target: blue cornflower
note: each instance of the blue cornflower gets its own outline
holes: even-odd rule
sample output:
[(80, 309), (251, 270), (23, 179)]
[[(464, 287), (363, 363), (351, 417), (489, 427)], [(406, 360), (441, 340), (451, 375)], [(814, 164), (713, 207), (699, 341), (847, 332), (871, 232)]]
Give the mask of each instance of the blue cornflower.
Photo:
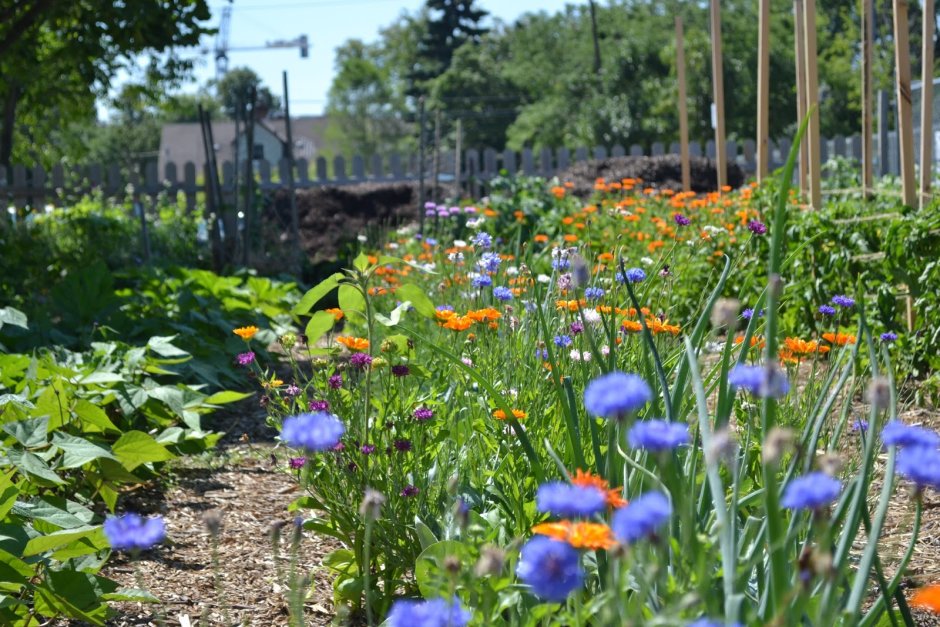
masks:
[(441, 312), (446, 311), (454, 311), (454, 307), (450, 305), (444, 304), (436, 306), (436, 310)]
[(589, 517), (606, 509), (606, 493), (595, 486), (579, 486), (560, 481), (552, 481), (539, 486), (536, 497), (536, 505), (539, 512), (551, 514), (562, 518), (575, 517)]
[(584, 392), (584, 402), (586, 410), (593, 415), (608, 418), (623, 419), (628, 414), (637, 410), (652, 399), (652, 392), (648, 384), (638, 375), (615, 371), (596, 378), (589, 383)]
[(623, 283), (627, 282), (634, 283), (638, 283), (644, 281), (646, 278), (646, 272), (640, 268), (634, 267), (626, 270), (626, 273), (617, 272), (615, 278), (618, 282)]
[[(754, 312), (754, 308), (745, 308), (741, 313), (741, 317), (746, 320), (750, 320), (753, 316)], [(765, 313), (763, 309), (758, 312), (758, 317), (763, 317)]]
[(436, 246), (438, 243), (437, 239), (431, 238), (426, 238), (425, 241), (429, 246)]
[(898, 339), (898, 335), (893, 332), (886, 332), (879, 335), (882, 342), (888, 343), (892, 343)]
[(818, 309), (818, 313), (828, 316), (832, 316), (836, 314), (836, 309), (830, 305), (823, 304)]
[(488, 287), (492, 285), (492, 278), (487, 275), (479, 275), (474, 277), (471, 281), (471, 285), (475, 288), (479, 288)]
[(585, 573), (581, 567), (579, 553), (567, 543), (542, 536), (536, 536), (527, 542), (521, 549), (519, 562), (516, 567), (516, 573), (521, 581), (531, 587), (533, 593), (543, 599), (555, 602), (563, 602), (571, 592), (582, 585)]
[(754, 366), (741, 364), (735, 366), (728, 374), (728, 383), (737, 388), (743, 389), (759, 397), (768, 397), (781, 398), (789, 392), (789, 384), (785, 373), (776, 367)]
[(572, 344), (572, 338), (567, 335), (556, 335), (553, 341), (555, 345), (562, 348), (566, 348)]
[(912, 446), (903, 448), (898, 454), (897, 461), (897, 472), (917, 485), (918, 489), (922, 489), (927, 486), (940, 490), (940, 451), (931, 446)]
[(487, 272), (496, 272), (500, 265), (501, 259), (498, 253), (492, 252), (484, 252), (479, 258), (478, 265), (481, 269)]
[(934, 431), (923, 427), (908, 425), (898, 420), (892, 420), (883, 428), (882, 435), (882, 441), (885, 447), (896, 446), (901, 447), (916, 446), (920, 446), (937, 448), (940, 444), (940, 436)]
[(622, 542), (632, 544), (655, 533), (657, 529), (668, 522), (672, 512), (671, 504), (664, 494), (652, 490), (631, 501), (629, 505), (616, 511), (611, 522), (611, 528), (616, 538)]
[(635, 423), (628, 433), (628, 441), (631, 448), (648, 450), (652, 452), (662, 452), (672, 450), (689, 442), (689, 432), (687, 423), (662, 421), (654, 419)]
[(493, 295), (497, 300), (505, 301), (512, 300), (513, 294), (511, 289), (503, 286), (498, 286), (493, 288)]
[(481, 231), (472, 239), (472, 243), (476, 246), (485, 249), (491, 248), (493, 243), (492, 236), (485, 232)]
[(789, 482), (784, 490), (781, 500), (781, 506), (790, 509), (810, 509), (817, 510), (822, 508), (837, 499), (842, 489), (842, 485), (840, 481), (822, 472), (817, 471), (793, 479)]
[(849, 308), (855, 306), (855, 300), (850, 297), (843, 295), (835, 295), (831, 300), (832, 303), (840, 307)]
[(391, 627), (463, 627), (468, 624), (472, 616), (471, 612), (463, 608), (455, 596), (451, 601), (440, 598), (423, 601), (408, 600), (402, 599), (394, 602), (386, 620)]
[(857, 432), (866, 433), (869, 427), (869, 423), (865, 420), (861, 418), (854, 420), (851, 426), (851, 430)]
[(112, 548), (116, 550), (146, 550), (159, 543), (165, 538), (165, 525), (162, 517), (144, 518), (132, 512), (119, 517), (110, 517), (104, 522), (103, 530)]
[(560, 271), (568, 270), (570, 267), (570, 260), (566, 257), (560, 257), (553, 259), (552, 264), (553, 269)]
[(544, 360), (548, 360), (548, 352), (546, 348), (537, 348), (535, 351), (535, 355), (537, 359)]
[(321, 451), (330, 449), (337, 445), (345, 431), (345, 426), (335, 415), (325, 412), (318, 412), (314, 413), (306, 413), (284, 419), (280, 438), (290, 446), (306, 449), (310, 451)]
[(687, 627), (742, 627), (740, 623), (727, 623), (725, 622), (704, 617), (696, 620), (688, 624)]
[(602, 298), (605, 294), (605, 289), (598, 287), (587, 287), (584, 292), (585, 298), (589, 300), (598, 300)]

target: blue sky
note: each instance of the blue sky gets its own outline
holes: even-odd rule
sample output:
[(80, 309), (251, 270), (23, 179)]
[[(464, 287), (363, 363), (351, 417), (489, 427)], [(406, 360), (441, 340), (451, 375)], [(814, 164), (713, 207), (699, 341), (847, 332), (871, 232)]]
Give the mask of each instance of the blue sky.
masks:
[[(323, 111), (334, 71), (334, 50), (348, 39), (358, 38), (368, 42), (376, 40), (380, 29), (394, 22), (403, 12), (414, 13), (425, 3), (421, 0), (234, 0), (228, 45), (232, 48), (263, 45), (269, 41), (281, 39), (288, 40), (306, 34), (311, 45), (308, 59), (301, 59), (297, 48), (244, 52), (232, 51), (229, 55), (229, 67), (250, 66), (275, 93), (281, 94), (281, 71), (288, 71), (292, 115), (318, 114)], [(582, 4), (581, 0), (478, 0), (477, 5), (490, 12), (491, 16), (510, 23), (524, 13), (543, 11), (554, 13), (564, 9), (566, 4)], [(214, 56), (211, 52), (202, 56), (196, 72), (197, 83), (202, 84), (215, 76)], [(212, 25), (216, 26), (225, 3), (221, 0), (214, 0), (210, 5), (213, 11)], [(214, 46), (214, 38), (206, 38), (205, 46), (210, 49)]]

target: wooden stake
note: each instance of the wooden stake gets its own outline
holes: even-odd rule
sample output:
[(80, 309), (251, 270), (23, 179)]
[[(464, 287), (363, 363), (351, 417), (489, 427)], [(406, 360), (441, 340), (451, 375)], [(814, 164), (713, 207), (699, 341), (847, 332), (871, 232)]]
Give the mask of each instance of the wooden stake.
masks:
[(920, 207), (924, 208), (929, 203), (933, 169), (933, 130), (932, 125), (933, 103), (933, 75), (934, 53), (935, 9), (935, 0), (923, 0), (922, 51), (921, 125), (920, 168)]
[(874, 39), (873, 10), (873, 0), (862, 0), (862, 13), (861, 17), (862, 27), (862, 118), (862, 182), (863, 192), (866, 198), (870, 197), (873, 184), (873, 143), (872, 139), (873, 127), (873, 91), (872, 72)]
[(769, 171), (768, 161), (769, 153), (768, 147), (769, 133), (769, 91), (770, 21), (770, 0), (760, 0), (759, 7), (758, 73), (757, 116), (757, 182), (762, 183)]
[(907, 206), (915, 207), (917, 195), (914, 165), (914, 150), (912, 116), (911, 73), (909, 46), (908, 0), (894, 0), (894, 28), (896, 85), (898, 109), (898, 130), (900, 149), (900, 167), (902, 182), (903, 201)]
[(462, 121), (459, 117), (456, 122), (455, 162), (454, 171), (455, 169), (456, 197), (455, 205), (459, 201), (462, 195), (462, 148)]
[(719, 191), (727, 184), (727, 162), (725, 132), (723, 74), (721, 46), (720, 0), (711, 0), (710, 4), (713, 86), (713, 95), (715, 111), (715, 141), (717, 180)]
[(678, 95), (680, 149), (681, 177), (683, 191), (691, 191), (691, 182), (689, 152), (688, 121), (684, 47), (683, 24), (681, 16), (675, 16), (676, 55), (676, 67)]
[(807, 113), (810, 118), (807, 135), (808, 145), (808, 158), (809, 194), (811, 206), (815, 209), (820, 209), (822, 205), (821, 196), (821, 165), (820, 142), (820, 124), (817, 67), (817, 45), (815, 0), (805, 0), (803, 20), (804, 24), (804, 33), (806, 77), (806, 93)]
[[(795, 44), (797, 113), (797, 119), (800, 124), (806, 116), (807, 111), (806, 98), (806, 73), (803, 21), (803, 0), (794, 0), (794, 23), (795, 27), (794, 40)], [(804, 197), (808, 191), (808, 154), (807, 141), (805, 136), (799, 147), (799, 188)]]

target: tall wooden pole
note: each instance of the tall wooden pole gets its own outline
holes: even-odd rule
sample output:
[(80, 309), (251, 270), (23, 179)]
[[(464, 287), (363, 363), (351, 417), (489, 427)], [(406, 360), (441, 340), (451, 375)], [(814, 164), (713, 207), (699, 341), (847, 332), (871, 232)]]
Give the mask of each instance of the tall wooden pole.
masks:
[(426, 199), (425, 188), (425, 99), (422, 95), (418, 100), (419, 111), (418, 114), (418, 141), (419, 145), (418, 172), (419, 177), (418, 190), (418, 203), (419, 233), (423, 236), (424, 232), (425, 216), (425, 203)]
[(905, 204), (912, 207), (916, 206), (917, 196), (914, 163), (914, 150), (912, 118), (911, 71), (909, 45), (908, 0), (894, 0), (894, 25), (896, 85), (898, 112), (898, 132), (900, 148), (900, 165), (903, 199)]
[(710, 7), (710, 15), (712, 54), (713, 91), (714, 107), (716, 170), (717, 168), (717, 183), (720, 191), (727, 183), (727, 160), (725, 134), (723, 75), (721, 44), (720, 7), (720, 0), (711, 0)]
[(807, 137), (808, 141), (808, 154), (809, 194), (811, 205), (814, 209), (820, 209), (822, 205), (821, 196), (821, 164), (820, 141), (820, 123), (817, 68), (817, 49), (815, 0), (805, 0), (804, 9), (804, 33), (806, 76), (806, 100), (808, 108), (809, 121)]
[(685, 61), (683, 25), (681, 16), (675, 16), (676, 55), (676, 67), (678, 94), (681, 178), (683, 191), (689, 191), (691, 187), (691, 182), (689, 152), (689, 142)]
[(757, 182), (762, 183), (769, 173), (769, 145), (769, 113), (770, 77), (769, 67), (770, 49), (770, 0), (759, 0), (759, 7), (758, 73), (757, 116)]
[[(794, 0), (794, 25), (795, 59), (796, 65), (795, 69), (796, 81), (797, 111), (797, 118), (800, 124), (805, 118), (807, 113), (806, 84), (806, 72), (804, 39), (803, 0)], [(799, 147), (799, 189), (804, 196), (808, 193), (808, 153), (807, 140), (805, 136)]]
[(920, 208), (924, 207), (929, 203), (933, 169), (933, 130), (932, 126), (933, 108), (933, 75), (934, 53), (935, 9), (935, 0), (923, 0), (922, 11), (923, 15), (922, 34), (922, 75), (921, 108), (920, 185)]
[(458, 118), (456, 122), (455, 160), (454, 168), (456, 188), (456, 205), (459, 201), (463, 194), (462, 155), (463, 146), (462, 133), (462, 119)]
[(862, 13), (861, 17), (862, 27), (862, 148), (862, 182), (863, 192), (866, 198), (870, 196), (873, 185), (873, 143), (872, 139), (873, 127), (873, 91), (872, 72), (874, 39), (873, 8), (873, 0), (862, 0)]
[(295, 166), (292, 124), (290, 115), (287, 71), (282, 71), (285, 114), (286, 150), (284, 155), (288, 163), (286, 182), (289, 188), (289, 194), (292, 244), (291, 255), (294, 262), (294, 269), (299, 275), (302, 268), (302, 252), (299, 225), (299, 217), (296, 199), (296, 192), (294, 174)]

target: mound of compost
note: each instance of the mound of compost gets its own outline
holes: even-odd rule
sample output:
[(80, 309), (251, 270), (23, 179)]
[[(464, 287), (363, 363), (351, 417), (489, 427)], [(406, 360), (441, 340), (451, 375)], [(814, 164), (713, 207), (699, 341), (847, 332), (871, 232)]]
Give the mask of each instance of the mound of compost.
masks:
[[(595, 181), (601, 177), (608, 182), (619, 181), (626, 178), (641, 178), (644, 186), (681, 191), (681, 163), (678, 155), (662, 155), (660, 156), (625, 156), (580, 162), (557, 174), (559, 180), (574, 183), (573, 192), (580, 197), (586, 197), (593, 193)], [(717, 171), (715, 161), (704, 157), (690, 157), (691, 190), (699, 193), (717, 190)], [(745, 174), (741, 167), (733, 162), (727, 165), (727, 184), (734, 188), (740, 187), (745, 181)]]

